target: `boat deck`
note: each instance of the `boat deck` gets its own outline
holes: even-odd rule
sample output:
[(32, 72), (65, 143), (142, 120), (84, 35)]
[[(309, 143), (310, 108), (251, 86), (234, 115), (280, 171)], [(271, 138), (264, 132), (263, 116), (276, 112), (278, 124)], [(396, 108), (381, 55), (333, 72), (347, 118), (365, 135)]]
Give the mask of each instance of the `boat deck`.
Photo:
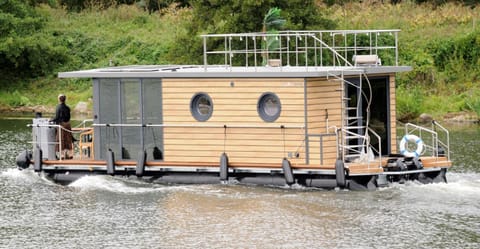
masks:
[[(144, 166), (154, 169), (167, 168), (171, 170), (188, 168), (195, 171), (203, 170), (214, 171), (218, 171), (220, 164), (219, 162), (185, 162), (147, 161)], [(390, 157), (383, 157), (381, 163), (379, 160), (375, 160), (368, 163), (346, 163), (345, 167), (348, 171), (350, 175), (374, 175), (384, 173), (384, 166), (385, 168)], [(77, 168), (82, 166), (91, 168), (96, 167), (106, 167), (107, 162), (102, 160), (82, 160), (78, 159), (60, 160), (46, 160), (42, 162), (46, 167), (51, 166), (69, 168), (67, 167)], [(282, 162), (277, 163), (229, 163), (228, 167), (235, 170), (235, 169), (239, 170), (243, 169), (254, 172), (258, 170), (258, 172), (268, 170), (273, 171), (278, 170), (282, 170)], [(448, 168), (452, 166), (452, 162), (444, 157), (420, 157), (421, 161), (425, 169), (440, 168)], [(313, 172), (318, 171), (324, 172), (335, 171), (335, 165), (321, 165), (291, 164), (292, 170)], [(115, 161), (115, 165), (121, 167), (136, 167), (137, 163), (136, 161)]]

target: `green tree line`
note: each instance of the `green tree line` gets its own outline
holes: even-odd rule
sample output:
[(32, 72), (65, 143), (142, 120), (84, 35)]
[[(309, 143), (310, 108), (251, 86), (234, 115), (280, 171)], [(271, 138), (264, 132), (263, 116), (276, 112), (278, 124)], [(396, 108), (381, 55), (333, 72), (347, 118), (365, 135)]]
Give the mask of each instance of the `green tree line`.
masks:
[[(59, 4), (66, 6), (70, 10), (79, 11), (93, 4), (100, 5), (100, 6), (109, 7), (113, 5), (124, 4), (137, 4), (141, 6), (150, 11), (156, 11), (169, 6), (170, 4), (175, 3), (183, 7), (190, 6), (191, 0), (98, 0), (94, 1), (90, 0), (59, 0)], [(414, 0), (418, 4), (429, 3), (435, 5), (435, 6), (444, 4), (448, 2), (455, 2), (467, 5), (474, 6), (480, 2), (480, 0)], [(340, 4), (347, 2), (354, 2), (360, 0), (323, 0), (323, 2), (329, 5)], [(30, 0), (31, 3), (46, 3), (55, 4), (55, 0)], [(402, 2), (402, 0), (389, 0), (385, 1), (383, 0), (380, 2), (388, 2), (393, 4), (397, 4)], [(233, 1), (223, 1), (224, 5), (225, 4)], [(211, 2), (223, 2), (221, 1), (208, 1)]]
[(58, 46), (52, 45), (54, 37), (42, 34), (41, 32), (46, 22), (45, 17), (39, 14), (30, 4), (17, 0), (0, 0), (0, 65), (2, 76), (10, 78), (14, 78), (20, 75), (24, 77), (34, 77), (51, 73), (57, 65), (65, 62), (67, 55), (65, 48)]
[[(84, 80), (56, 80), (56, 72), (128, 64), (201, 64), (202, 47), (198, 35), (208, 33), (258, 32), (262, 30), (263, 18), (270, 8), (277, 7), (286, 21), (283, 29), (291, 30), (398, 28), (405, 30), (401, 35), (400, 54), (400, 64), (413, 65), (414, 71), (401, 75), (397, 82), (398, 88), (397, 108), (401, 117), (410, 118), (437, 108), (443, 112), (460, 111), (472, 111), (480, 114), (480, 66), (480, 30), (477, 19), (456, 20), (463, 18), (462, 14), (442, 17), (443, 23), (438, 23), (429, 14), (444, 5), (454, 6), (452, 11), (458, 11), (455, 6), (467, 6), (475, 12), (480, 0), (449, 1), (441, 0), (390, 1), (366, 3), (360, 1), (336, 0), (187, 0), (181, 1), (167, 0), (0, 0), (0, 106), (47, 104), (53, 102), (31, 94), (31, 89), (38, 89), (36, 95), (41, 95), (42, 89), (52, 89), (54, 85), (76, 93), (81, 98), (89, 98), (83, 91), (89, 90), (90, 83)], [(371, 24), (365, 21), (381, 17), (369, 16), (358, 19), (351, 18), (341, 19), (346, 14), (349, 5), (354, 6), (354, 16), (368, 14), (381, 6), (393, 6), (408, 7), (409, 3), (423, 7), (424, 11), (410, 18), (409, 23), (389, 23), (385, 20), (378, 20), (378, 24)], [(439, 35), (429, 31), (439, 29), (452, 30), (452, 35)], [(430, 25), (431, 29), (419, 36), (414, 32), (421, 26)], [(454, 32), (458, 23), (465, 26), (473, 26), (468, 31)], [(439, 108), (431, 101), (444, 102), (454, 108)], [(397, 7), (388, 7), (395, 12)]]

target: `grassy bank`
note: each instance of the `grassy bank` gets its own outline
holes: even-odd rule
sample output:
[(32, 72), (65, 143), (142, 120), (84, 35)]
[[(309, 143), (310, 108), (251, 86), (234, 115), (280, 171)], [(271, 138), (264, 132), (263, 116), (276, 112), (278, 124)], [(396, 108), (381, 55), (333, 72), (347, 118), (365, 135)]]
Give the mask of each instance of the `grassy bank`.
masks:
[[(175, 37), (179, 32), (183, 32), (184, 22), (188, 21), (189, 10), (185, 9), (168, 9), (163, 12), (150, 14), (135, 6), (122, 5), (104, 10), (93, 8), (87, 9), (81, 12), (68, 12), (64, 9), (42, 5), (36, 8), (48, 19), (44, 32), (55, 35), (55, 43), (68, 49), (69, 60), (51, 74), (33, 79), (21, 79), (13, 84), (2, 82), (0, 86), (0, 112), (31, 112), (37, 110), (45, 112), (51, 112), (57, 103), (57, 95), (61, 92), (68, 96), (68, 103), (72, 108), (79, 102), (87, 102), (91, 108), (92, 87), (90, 79), (57, 79), (57, 72), (85, 69), (90, 69), (112, 65), (153, 64), (169, 64), (168, 53), (170, 46), (174, 46)], [(2, 81), (8, 80), (3, 77)]]
[[(467, 112), (477, 120), (480, 115), (480, 72), (478, 65), (480, 58), (478, 52), (475, 61), (467, 61), (464, 54), (460, 54), (462, 47), (466, 50), (480, 51), (480, 14), (478, 7), (474, 9), (459, 4), (449, 3), (439, 6), (434, 6), (426, 4), (419, 5), (406, 1), (396, 5), (374, 3), (369, 0), (362, 3), (351, 3), (332, 9), (332, 16), (339, 22), (339, 28), (350, 29), (401, 29), (399, 47), (400, 51), (400, 64), (413, 66), (413, 72), (399, 74), (397, 81), (397, 116), (401, 119), (415, 119), (422, 113), (428, 113), (438, 119), (451, 116), (451, 113)], [(446, 58), (436, 58), (439, 49), (443, 49), (449, 44), (460, 47), (446, 52)], [(461, 43), (473, 35), (468, 45)]]
[[(327, 7), (319, 2), (318, 6), (327, 17), (335, 21), (338, 29), (401, 29), (400, 38), (400, 64), (413, 66), (413, 72), (399, 74), (397, 85), (397, 116), (403, 119), (414, 119), (422, 113), (428, 113), (439, 119), (450, 113), (466, 112), (474, 116), (480, 116), (480, 54), (476, 61), (471, 60), (471, 54), (465, 55), (464, 50), (480, 51), (480, 12), (475, 8), (449, 3), (440, 6), (418, 5), (408, 1), (396, 5), (376, 3), (370, 0), (360, 3), (349, 3)], [(88, 69), (113, 65), (150, 64), (169, 64), (177, 58), (171, 52), (177, 36), (186, 32), (186, 25), (191, 19), (191, 10), (187, 8), (171, 8), (151, 14), (135, 6), (126, 6), (122, 5), (103, 10), (93, 7), (78, 13), (43, 5), (37, 8), (48, 20), (43, 32), (54, 35), (56, 45), (67, 48), (69, 56), (67, 61), (52, 74), (34, 79), (20, 80), (6, 87), (0, 87), (0, 109), (32, 110), (41, 106), (47, 106), (51, 109), (55, 106), (57, 93), (62, 92), (69, 96), (69, 104), (74, 107), (79, 101), (88, 102), (92, 93), (90, 80), (77, 79), (60, 79), (56, 77), (57, 72), (82, 69)]]

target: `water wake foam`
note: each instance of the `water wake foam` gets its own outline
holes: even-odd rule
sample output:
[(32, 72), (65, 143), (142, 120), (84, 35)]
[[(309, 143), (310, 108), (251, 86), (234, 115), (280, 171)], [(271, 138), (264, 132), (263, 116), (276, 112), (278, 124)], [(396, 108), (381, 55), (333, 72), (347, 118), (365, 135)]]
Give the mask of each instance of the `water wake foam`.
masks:
[(132, 180), (111, 177), (109, 176), (85, 176), (70, 184), (69, 186), (83, 190), (99, 190), (117, 193), (128, 194), (140, 194), (145, 193), (166, 192), (174, 190), (182, 190), (188, 188), (184, 186), (168, 186), (160, 185)]
[[(227, 184), (228, 188), (213, 187), (209, 185), (180, 185), (170, 186), (162, 185), (135, 180), (106, 176), (85, 176), (69, 185), (69, 186), (85, 190), (100, 190), (117, 193), (134, 194), (175, 191), (183, 191), (214, 194), (220, 195), (225, 194), (230, 195), (232, 190), (234, 192), (243, 189), (234, 184)], [(408, 182), (404, 184), (394, 184), (388, 188), (379, 188), (380, 191), (399, 188), (407, 191), (420, 188), (427, 189), (433, 191), (447, 192), (452, 194), (469, 195), (475, 195), (480, 192), (480, 174), (474, 173), (448, 173), (448, 183), (423, 184), (416, 182)], [(281, 187), (273, 188), (282, 190), (287, 189), (302, 191), (307, 191), (313, 189), (297, 185), (287, 187)]]
[(5, 171), (1, 172), (1, 176), (3, 177), (10, 178), (28, 178), (26, 177), (32, 174), (28, 174), (32, 171), (23, 170), (19, 170), (15, 168), (10, 168)]
[(433, 190), (442, 191), (448, 193), (459, 195), (473, 195), (477, 196), (480, 191), (480, 174), (474, 173), (447, 173), (447, 179), (448, 183), (444, 183), (431, 185), (424, 185), (423, 188), (428, 188)]
[(10, 168), (5, 171), (1, 172), (0, 177), (4, 178), (18, 182), (20, 182), (23, 184), (30, 185), (38, 183), (47, 184), (55, 184), (49, 181), (44, 177), (43, 176), (39, 177), (39, 175), (32, 170), (20, 170), (16, 168)]
[(390, 189), (398, 189), (406, 191), (416, 191), (418, 190), (423, 191), (427, 190), (431, 193), (436, 193), (450, 195), (465, 196), (469, 196), (476, 197), (480, 191), (480, 174), (476, 173), (455, 173), (449, 172), (447, 175), (447, 183), (422, 184), (418, 182), (409, 181), (404, 184), (395, 183), (390, 186), (391, 187), (380, 189), (382, 191), (387, 191)]

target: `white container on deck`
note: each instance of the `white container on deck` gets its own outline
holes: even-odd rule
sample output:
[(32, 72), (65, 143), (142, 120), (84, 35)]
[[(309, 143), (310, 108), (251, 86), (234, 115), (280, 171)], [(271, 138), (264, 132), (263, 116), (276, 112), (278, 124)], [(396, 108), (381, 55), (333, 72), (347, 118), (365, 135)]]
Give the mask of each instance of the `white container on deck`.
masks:
[(52, 160), (56, 160), (55, 150), (56, 138), (56, 134), (55, 127), (49, 127), (50, 123), (48, 118), (34, 118), (33, 123), (32, 132), (34, 144), (34, 153), (36, 146), (42, 150), (42, 155), (43, 159)]

